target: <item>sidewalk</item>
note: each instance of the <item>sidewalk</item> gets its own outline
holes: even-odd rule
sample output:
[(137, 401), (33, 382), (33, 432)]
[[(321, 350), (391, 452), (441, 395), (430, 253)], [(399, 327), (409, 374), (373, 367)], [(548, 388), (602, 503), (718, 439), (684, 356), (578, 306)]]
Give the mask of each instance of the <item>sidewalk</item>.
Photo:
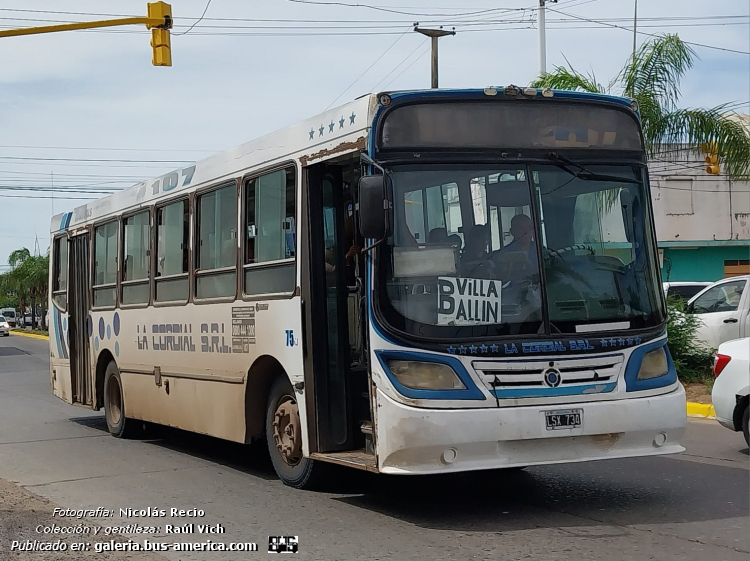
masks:
[[(165, 557), (154, 553), (125, 551), (97, 553), (91, 545), (88, 551), (71, 551), (71, 544), (76, 543), (91, 544), (95, 542), (128, 541), (117, 535), (105, 537), (101, 532), (96, 538), (93, 534), (40, 533), (35, 530), (40, 526), (47, 527), (57, 526), (67, 528), (81, 524), (92, 527), (99, 526), (86, 519), (52, 517), (53, 509), (58, 506), (42, 498), (11, 482), (0, 479), (0, 559), (32, 559), (36, 561), (62, 561), (82, 559), (88, 559), (100, 561), (168, 561)], [(13, 540), (22, 543), (57, 543), (64, 544), (65, 551), (10, 551)], [(59, 505), (69, 509), (72, 505)]]

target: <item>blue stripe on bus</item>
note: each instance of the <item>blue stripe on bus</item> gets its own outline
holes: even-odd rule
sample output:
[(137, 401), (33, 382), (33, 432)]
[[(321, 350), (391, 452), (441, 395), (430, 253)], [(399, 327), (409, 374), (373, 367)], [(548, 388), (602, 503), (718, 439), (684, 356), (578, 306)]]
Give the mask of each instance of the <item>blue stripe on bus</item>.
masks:
[(58, 358), (68, 359), (67, 354), (68, 353), (64, 353), (63, 350), (64, 345), (61, 345), (60, 335), (61, 331), (60, 313), (57, 308), (53, 307), (53, 314), (55, 334), (55, 340), (58, 352)]
[(617, 382), (612, 382), (604, 384), (593, 384), (569, 386), (528, 388), (514, 388), (495, 390), (491, 392), (495, 397), (500, 399), (517, 398), (552, 397), (587, 395), (594, 395), (611, 392), (616, 388)]

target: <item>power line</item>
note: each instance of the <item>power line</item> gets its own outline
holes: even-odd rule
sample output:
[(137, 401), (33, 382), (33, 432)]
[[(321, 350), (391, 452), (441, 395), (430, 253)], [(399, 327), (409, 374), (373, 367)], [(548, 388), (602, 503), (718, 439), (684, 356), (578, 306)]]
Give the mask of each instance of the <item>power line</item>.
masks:
[(417, 45), (413, 51), (412, 51), (395, 67), (379, 82), (374, 86), (373, 91), (377, 92), (383, 83), (407, 61), (413, 55), (429, 41), (429, 39), (425, 39)]
[(181, 149), (142, 148), (113, 148), (91, 147), (52, 146), (30, 145), (0, 145), (0, 148), (25, 149), (75, 150), (78, 151), (115, 151), (138, 152), (183, 152), (206, 153), (212, 153), (219, 152), (216, 150)]
[(188, 30), (182, 33), (173, 33), (173, 35), (177, 36), (186, 35), (199, 23), (203, 20), (212, 1), (213, 0), (208, 0), (208, 1), (202, 14), (198, 20), (191, 25)]
[(162, 160), (140, 159), (104, 159), (82, 158), (56, 158), (32, 157), (0, 156), (0, 160), (41, 161), (79, 162), (108, 162), (131, 163), (169, 163), (174, 164), (195, 163), (191, 160)]
[[(293, 3), (313, 5), (333, 6), (354, 7), (363, 8), (395, 14), (417, 16), (435, 16), (435, 14), (420, 12), (406, 12), (395, 9), (365, 4), (359, 4), (335, 1), (326, 2), (318, 0), (286, 0)], [(451, 14), (452, 17), (457, 17), (471, 15), (475, 15), (494, 12), (504, 12), (524, 10), (524, 8), (494, 8), (456, 14)], [(443, 14), (436, 14), (440, 16)]]
[[(614, 28), (622, 29), (632, 33), (633, 29), (614, 24), (594, 20), (556, 10), (548, 7), (548, 10), (559, 14), (581, 20)], [(686, 43), (695, 46), (746, 55), (750, 55), (750, 52), (731, 49), (687, 41), (683, 41)], [(638, 31), (636, 32), (639, 34), (658, 38), (659, 36), (654, 34)]]
[(328, 105), (325, 110), (326, 111), (347, 92), (371, 69), (408, 33), (412, 30), (409, 28), (396, 39), (376, 60), (362, 72), (351, 84)]
[[(386, 89), (389, 85), (395, 81), (408, 70), (418, 61), (432, 49), (428, 44), (428, 48), (421, 53), (407, 66), (396, 76), (386, 84), (383, 88)], [(426, 39), (425, 42), (429, 42), (429, 39)]]
[(89, 201), (98, 199), (96, 197), (78, 197), (56, 196), (38, 196), (34, 195), (20, 196), (14, 195), (0, 194), (0, 197), (6, 198), (27, 199), (44, 199), (67, 200), (85, 200)]

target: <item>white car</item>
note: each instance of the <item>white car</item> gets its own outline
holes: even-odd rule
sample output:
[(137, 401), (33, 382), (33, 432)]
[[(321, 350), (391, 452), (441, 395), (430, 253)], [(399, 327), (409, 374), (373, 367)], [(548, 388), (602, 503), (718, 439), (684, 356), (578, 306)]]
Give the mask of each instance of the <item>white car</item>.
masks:
[(714, 361), (714, 374), (716, 378), (712, 392), (712, 400), (718, 422), (729, 429), (736, 431), (743, 431), (746, 442), (750, 445), (749, 425), (750, 405), (750, 336), (721, 344)]
[(699, 281), (680, 281), (678, 282), (663, 282), (663, 289), (665, 294), (668, 298), (672, 296), (678, 296), (684, 300), (688, 300), (713, 283), (709, 282)]
[(723, 279), (704, 289), (687, 302), (687, 312), (698, 316), (702, 323), (696, 334), (697, 339), (703, 344), (716, 350), (722, 342), (750, 336), (750, 290), (747, 286), (750, 276), (746, 275)]
[(10, 334), (10, 326), (8, 322), (4, 316), (0, 315), (0, 335), (5, 336), (9, 336)]

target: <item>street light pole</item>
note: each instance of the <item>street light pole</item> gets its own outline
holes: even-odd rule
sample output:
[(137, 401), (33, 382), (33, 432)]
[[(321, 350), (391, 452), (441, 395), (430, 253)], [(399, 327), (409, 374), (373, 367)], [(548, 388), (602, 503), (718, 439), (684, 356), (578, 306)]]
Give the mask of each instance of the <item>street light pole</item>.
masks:
[(637, 29), (637, 0), (635, 0), (634, 7), (634, 17), (633, 40), (633, 61), (635, 58), (636, 51)]
[(538, 0), (537, 20), (538, 30), (538, 45), (539, 75), (540, 77), (546, 73), (546, 33), (545, 8), (546, 2), (556, 3), (558, 0)]
[(432, 61), (431, 66), (431, 89), (438, 89), (438, 40), (442, 37), (456, 34), (455, 29), (450, 31), (439, 29), (429, 29), (419, 28), (418, 25), (415, 25), (414, 31), (431, 38)]

